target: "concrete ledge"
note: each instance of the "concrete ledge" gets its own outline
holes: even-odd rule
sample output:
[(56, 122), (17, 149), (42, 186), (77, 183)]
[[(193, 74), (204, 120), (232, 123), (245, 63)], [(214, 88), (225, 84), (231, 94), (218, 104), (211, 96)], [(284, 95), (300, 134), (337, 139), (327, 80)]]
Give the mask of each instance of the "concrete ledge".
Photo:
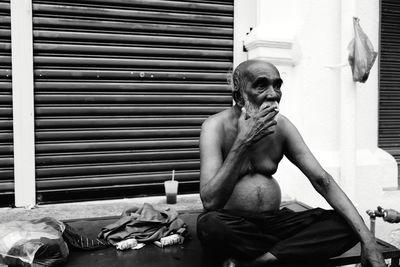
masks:
[[(0, 223), (18, 220), (27, 220), (36, 219), (44, 217), (52, 217), (59, 220), (66, 220), (90, 218), (94, 218), (114, 216), (120, 216), (123, 210), (129, 207), (136, 206), (140, 206), (144, 203), (148, 203), (162, 207), (172, 207), (178, 211), (182, 212), (185, 211), (202, 210), (203, 206), (201, 202), (199, 194), (183, 194), (177, 196), (177, 204), (170, 205), (166, 204), (166, 196), (158, 196), (135, 198), (131, 198), (111, 200), (80, 202), (58, 204), (38, 205), (32, 208), (0, 208)], [(293, 198), (285, 194), (282, 197), (282, 202), (293, 201)]]
[(166, 204), (166, 200), (165, 196), (160, 196), (136, 198), (111, 200), (69, 203), (34, 206), (32, 209), (20, 208), (0, 208), (0, 223), (2, 223), (17, 220), (30, 220), (49, 216), (61, 220), (65, 220), (85, 218), (91, 218), (111, 216), (119, 216), (126, 207), (139, 206), (146, 202), (155, 205), (168, 207), (167, 206), (172, 207), (178, 211), (193, 210), (198, 210), (203, 209), (199, 194), (188, 194), (184, 195), (178, 195), (177, 204), (171, 205)]

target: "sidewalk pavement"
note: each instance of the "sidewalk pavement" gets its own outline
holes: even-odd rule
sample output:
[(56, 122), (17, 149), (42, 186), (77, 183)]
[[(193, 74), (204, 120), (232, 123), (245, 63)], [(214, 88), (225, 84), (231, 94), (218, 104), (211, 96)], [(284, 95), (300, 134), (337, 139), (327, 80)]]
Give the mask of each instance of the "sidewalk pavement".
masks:
[(141, 206), (144, 202), (163, 207), (171, 206), (178, 211), (195, 210), (199, 210), (203, 209), (199, 194), (186, 194), (177, 196), (177, 204), (170, 205), (166, 204), (166, 196), (159, 196), (135, 198), (111, 200), (80, 202), (57, 204), (38, 205), (32, 208), (0, 208), (0, 223), (16, 220), (25, 220), (36, 219), (49, 216), (59, 220), (81, 219), (88, 218), (119, 216), (125, 208), (136, 206)]

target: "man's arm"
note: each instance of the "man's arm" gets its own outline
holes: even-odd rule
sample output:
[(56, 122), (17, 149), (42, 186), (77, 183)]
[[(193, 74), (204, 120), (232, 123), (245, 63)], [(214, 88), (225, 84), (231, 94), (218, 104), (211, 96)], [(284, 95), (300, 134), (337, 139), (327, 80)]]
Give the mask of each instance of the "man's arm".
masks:
[(241, 114), (238, 120), (238, 126), (237, 135), (233, 144), (224, 160), (222, 153), (222, 145), (225, 138), (221, 123), (214, 118), (210, 118), (203, 122), (200, 139), (200, 195), (205, 209), (212, 210), (223, 208), (230, 197), (237, 182), (240, 177), (240, 170), (248, 148), (263, 137), (274, 132), (272, 128), (277, 123), (274, 119), (276, 112), (273, 107), (268, 107), (258, 115), (252, 118), (246, 118), (246, 111), (242, 109)]
[(223, 160), (222, 149), (223, 138), (220, 127), (215, 120), (208, 120), (203, 123), (200, 138), (200, 158), (201, 163), (200, 170), (200, 196), (202, 200), (204, 208), (208, 210), (216, 210), (224, 207), (230, 196), (238, 179), (241, 165), (241, 160), (245, 154), (246, 147), (237, 140), (236, 139), (225, 160)]
[(350, 200), (340, 188), (334, 180), (331, 175), (324, 170), (315, 158), (305, 143), (297, 129), (290, 121), (285, 118), (285, 122), (283, 128), (284, 133), (286, 137), (285, 142), (285, 154), (289, 160), (297, 166), (308, 178), (313, 186), (341, 216), (345, 219), (360, 239), (362, 247), (362, 264), (371, 264), (366, 266), (385, 266), (381, 254), (377, 251), (375, 240), (356, 209)]

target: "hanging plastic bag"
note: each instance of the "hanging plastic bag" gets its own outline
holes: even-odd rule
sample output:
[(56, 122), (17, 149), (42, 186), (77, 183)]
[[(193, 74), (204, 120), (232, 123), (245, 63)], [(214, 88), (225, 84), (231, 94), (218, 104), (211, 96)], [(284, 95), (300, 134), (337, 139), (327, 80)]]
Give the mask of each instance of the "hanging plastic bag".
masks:
[(349, 54), (348, 60), (351, 67), (352, 68), (353, 80), (364, 83), (368, 79), (369, 73), (375, 61), (377, 54), (374, 50), (372, 44), (367, 36), (363, 31), (359, 23), (359, 19), (353, 16), (354, 37), (348, 46)]
[(68, 246), (64, 241), (62, 236), (65, 226), (62, 222), (50, 217), (47, 217), (36, 220), (26, 221), (16, 221), (0, 224), (0, 265), (5, 264), (9, 266), (28, 266), (33, 263), (49, 266), (55, 266), (63, 263), (66, 261), (69, 254)]

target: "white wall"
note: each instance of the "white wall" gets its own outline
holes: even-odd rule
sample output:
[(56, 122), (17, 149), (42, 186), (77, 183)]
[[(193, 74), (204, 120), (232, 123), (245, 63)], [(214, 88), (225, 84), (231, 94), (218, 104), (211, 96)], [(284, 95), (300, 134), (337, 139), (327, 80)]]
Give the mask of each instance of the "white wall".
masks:
[[(351, 81), (350, 70), (347, 60), (347, 45), (352, 37), (352, 16), (358, 16), (362, 27), (377, 50), (379, 41), (379, 0), (279, 0), (257, 0), (257, 26), (244, 41), (249, 50), (247, 58), (264, 58), (275, 63), (280, 70), (284, 81), (281, 112), (292, 120), (321, 164), (335, 179), (349, 195), (367, 222), (370, 220), (365, 215), (365, 210), (375, 208), (379, 205), (400, 210), (400, 191), (386, 192), (384, 188), (397, 186), (397, 164), (391, 156), (377, 147), (378, 117), (378, 60), (373, 66), (368, 81), (364, 84), (356, 84)], [(276, 176), (282, 187), (283, 193), (313, 206), (329, 207), (328, 203), (318, 195), (304, 176), (285, 159), (279, 169)], [(389, 232), (396, 225), (378, 224), (377, 235), (390, 242)]]
[(253, 15), (257, 13), (257, 2), (254, 0), (247, 1), (239, 0), (234, 0), (234, 61), (234, 66), (236, 66), (241, 62), (247, 60), (247, 54), (243, 48), (243, 41), (248, 33), (249, 33), (251, 28), (255, 27), (257, 24), (257, 16)]

